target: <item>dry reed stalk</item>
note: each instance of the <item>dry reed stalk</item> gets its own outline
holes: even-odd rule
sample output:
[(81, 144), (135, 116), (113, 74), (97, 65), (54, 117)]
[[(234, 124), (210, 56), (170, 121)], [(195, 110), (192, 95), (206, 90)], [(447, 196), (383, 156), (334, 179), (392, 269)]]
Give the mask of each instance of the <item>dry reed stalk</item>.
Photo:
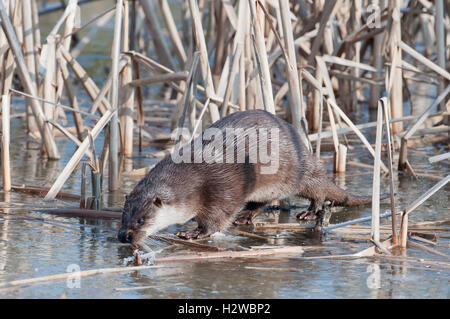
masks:
[(210, 252), (200, 252), (196, 254), (191, 254), (181, 255), (162, 257), (158, 257), (154, 259), (155, 264), (174, 262), (197, 261), (202, 261), (222, 259), (239, 258), (253, 258), (257, 257), (259, 258), (268, 256), (283, 255), (300, 255), (304, 252), (301, 246), (287, 246), (280, 248), (275, 247), (273, 248), (252, 250), (250, 251), (232, 251)]
[[(384, 96), (380, 101), (382, 105), (384, 113), (385, 127), (386, 136), (387, 144), (388, 162), (390, 182), (390, 193), (391, 209), (392, 217), (391, 215), (392, 229), (392, 240), (394, 245), (398, 244), (397, 234), (396, 227), (396, 214), (394, 214), (395, 210), (394, 185), (393, 159), (392, 151), (393, 152), (391, 132), (389, 122), (390, 124), (389, 114), (389, 110), (388, 99)], [(381, 107), (381, 105), (378, 106)]]
[[(400, 121), (408, 121), (417, 119), (421, 116), (417, 115), (410, 115), (401, 118), (389, 120), (389, 123), (394, 123)], [(376, 122), (367, 122), (369, 123), (359, 124), (354, 126), (360, 130), (364, 130), (376, 127)], [(349, 126), (345, 128), (336, 130), (336, 134), (338, 135), (350, 132), (352, 132), (352, 130)], [(331, 130), (329, 131), (325, 131), (320, 134), (322, 134), (321, 138), (328, 138), (333, 136), (333, 132)], [(312, 133), (314, 134), (309, 134), (309, 140), (312, 141), (316, 141), (320, 138), (318, 133)], [(428, 118), (435, 117), (442, 117), (448, 114), (445, 112), (440, 112), (438, 113), (432, 114), (428, 116)]]
[(2, 94), (8, 94), (9, 90), (12, 88), (12, 84), (15, 70), (16, 66), (14, 59), (13, 52), (9, 49), (7, 49), (6, 52), (2, 67), (3, 71), (1, 82), (2, 82)]
[[(65, 22), (64, 31), (63, 36), (61, 40), (64, 47), (68, 50), (70, 50), (71, 43), (72, 37), (72, 32), (76, 25), (77, 15), (77, 1), (78, 0), (74, 1), (75, 8), (69, 12)], [(64, 86), (65, 88), (62, 72), (61, 70), (62, 66), (61, 64), (65, 64), (65, 61), (61, 59), (58, 59), (58, 52), (55, 47), (56, 52), (55, 57), (59, 63), (57, 67), (56, 82), (56, 97), (55, 101), (59, 101), (61, 97)], [(73, 3), (69, 3), (70, 6)]]
[(119, 62), (121, 46), (123, 11), (123, 0), (117, 0), (116, 5), (114, 31), (114, 36), (111, 54), (111, 60), (112, 66), (111, 70), (112, 78), (112, 82), (110, 94), (111, 98), (111, 105), (113, 112), (109, 124), (109, 162), (108, 189), (111, 191), (116, 191), (119, 187), (119, 161), (118, 156), (119, 148), (118, 144), (119, 138), (119, 121), (118, 117), (119, 99)]
[[(216, 35), (209, 37), (210, 39), (211, 47), (214, 39), (215, 46), (214, 44), (215, 49), (214, 60), (211, 72), (212, 72), (214, 86), (217, 87), (217, 82), (221, 73), (223, 60), (226, 55), (226, 39), (225, 37), (227, 29), (226, 22), (226, 13), (221, 2), (211, 3), (212, 8), (216, 8), (216, 4), (218, 6), (217, 11), (218, 11), (217, 18), (217, 25), (221, 27), (216, 29)], [(207, 28), (209, 34), (215, 28)], [(206, 37), (208, 39), (208, 33)], [(226, 66), (223, 68), (227, 68)]]
[[(49, 188), (44, 186), (27, 185), (23, 184), (12, 184), (12, 189), (17, 192), (28, 193), (37, 195), (44, 198), (45, 194), (49, 191)], [(79, 200), (80, 196), (78, 195), (62, 191), (61, 190), (56, 197), (62, 199)]]
[[(239, 3), (239, 12), (237, 29), (232, 43), (229, 50), (229, 53), (224, 63), (216, 91), (217, 95), (225, 98), (226, 95), (230, 95), (234, 91), (239, 91), (245, 96), (245, 72), (243, 75), (243, 80), (241, 73), (239, 76), (241, 82), (244, 86), (243, 88), (236, 88), (236, 84), (239, 79), (236, 82), (236, 77), (230, 74), (233, 68), (236, 68), (235, 63), (237, 63), (236, 56), (238, 47), (241, 47), (241, 57), (245, 47), (245, 38), (248, 33), (249, 24), (248, 1), (243, 1)], [(240, 64), (243, 63), (239, 61), (239, 71), (240, 73), (242, 68)], [(227, 6), (225, 2), (223, 4), (226, 8)], [(222, 114), (224, 113), (222, 109)]]
[[(71, 68), (74, 73), (85, 89), (91, 99), (95, 100), (99, 94), (99, 90), (95, 83), (92, 79), (74, 57), (63, 46), (59, 46), (58, 50), (59, 49), (63, 57)], [(106, 110), (110, 109), (111, 107), (110, 103), (106, 98), (102, 97), (101, 102), (99, 106), (99, 111), (101, 115), (105, 114)]]
[(327, 101), (327, 109), (330, 123), (333, 140), (335, 154), (337, 154), (339, 151), (339, 143), (338, 136), (336, 132), (336, 124), (334, 119), (334, 115), (330, 106), (330, 104), (328, 100)]
[[(123, 156), (127, 157), (131, 157), (133, 152), (133, 131), (134, 123), (133, 119), (134, 111), (134, 100), (135, 90), (127, 85), (132, 79), (132, 59), (128, 56), (122, 56), (125, 61), (125, 65), (119, 74), (119, 103), (118, 107), (119, 111), (119, 120), (121, 125), (122, 151)], [(125, 1), (123, 10), (122, 39), (121, 51), (125, 52), (129, 51), (129, 47), (130, 37), (133, 37), (129, 29), (129, 20), (130, 14), (129, 5), (129, 1)]]
[[(391, 13), (391, 28), (389, 31), (390, 38), (389, 49), (391, 62), (392, 60), (402, 61), (402, 52), (399, 46), (402, 38), (401, 33), (401, 23), (400, 0), (396, 0), (392, 1), (388, 1), (389, 12)], [(392, 90), (388, 89), (390, 98), (391, 114), (391, 118), (399, 118), (403, 116), (403, 103), (402, 74), (402, 69), (395, 67), (389, 75), (390, 79), (393, 81)], [(403, 126), (401, 122), (399, 122), (392, 125), (393, 134), (399, 133), (403, 130)]]
[[(24, 41), (24, 56), (27, 67), (30, 72), (31, 80), (36, 88), (37, 86), (37, 74), (33, 71), (35, 71), (36, 63), (35, 58), (37, 54), (34, 43), (34, 39), (32, 15), (32, 8), (31, 4), (32, 0), (26, 0), (22, 6)], [(31, 110), (31, 102), (27, 97), (26, 101), (27, 115), (27, 127), (29, 132), (34, 135), (39, 135), (37, 124), (35, 119)]]
[[(330, 99), (328, 99), (328, 101), (347, 124), (353, 129), (354, 133), (358, 136), (369, 151), (372, 155), (373, 156), (375, 157), (375, 152), (372, 147), (362, 133), (356, 127), (352, 122), (340, 108)], [(383, 171), (388, 172), (389, 170), (381, 160), (381, 167)]]
[(75, 208), (55, 208), (53, 209), (45, 209), (39, 210), (39, 212), (49, 214), (57, 215), (67, 217), (73, 217), (94, 218), (120, 219), (123, 213), (107, 210), (83, 209)]
[(81, 110), (72, 108), (72, 107), (57, 103), (41, 98), (13, 89), (8, 90), (13, 93), (27, 97), (31, 99), (32, 99), (50, 104), (57, 106), (65, 110), (85, 115), (86, 116), (93, 119), (98, 119), (99, 117), (95, 115), (82, 111)]
[(188, 72), (184, 71), (180, 71), (182, 72), (178, 72), (163, 74), (159, 74), (144, 78), (137, 79), (129, 82), (128, 85), (133, 87), (137, 87), (144, 86), (150, 84), (165, 82), (174, 81), (186, 81), (186, 80), (188, 76)]
[[(90, 114), (94, 114), (97, 110), (103, 101), (108, 101), (105, 97), (106, 93), (110, 90), (112, 83), (112, 76), (113, 76), (112, 72), (110, 72), (103, 86), (97, 96), (93, 99), (93, 103), (90, 108), (89, 111)], [(119, 71), (120, 73), (122, 69), (125, 65), (125, 61), (121, 59), (121, 63), (119, 66)]]
[(264, 17), (259, 16), (256, 4), (257, 2), (253, 0), (248, 0), (250, 4), (250, 14), (251, 14), (254, 36), (252, 37), (255, 45), (256, 55), (257, 61), (256, 61), (259, 66), (260, 75), (261, 89), (263, 97), (264, 109), (270, 113), (275, 114), (275, 107), (273, 97), (271, 78), (267, 55), (267, 51), (264, 39), (264, 29), (263, 27)]
[(324, 33), (327, 23), (334, 15), (342, 0), (331, 0), (325, 2), (321, 17), (319, 24), (319, 28), (313, 42), (311, 47), (311, 51), (310, 55), (308, 59), (308, 64), (313, 64), (315, 58), (318, 52), (323, 41), (323, 37)]
[(170, 37), (172, 41), (175, 51), (176, 56), (177, 54), (179, 65), (180, 63), (180, 68), (184, 69), (184, 67), (187, 61), (187, 56), (182, 42), (177, 29), (170, 7), (167, 0), (158, 0), (161, 8), (162, 15), (164, 19), (169, 32)]
[[(69, 139), (74, 142), (77, 146), (79, 146), (81, 145), (81, 141), (76, 137), (72, 134), (66, 129), (59, 124), (52, 120), (49, 120), (47, 121), (51, 124), (60, 131)], [(92, 159), (92, 153), (88, 150), (87, 149), (86, 153), (89, 158)]]
[(2, 145), (1, 150), (2, 166), (3, 186), (3, 190), (8, 193), (11, 189), (11, 178), (10, 155), (9, 149), (10, 143), (10, 95), (2, 95)]
[(383, 111), (380, 103), (378, 107), (377, 117), (376, 140), (375, 154), (374, 157), (373, 182), (372, 203), (371, 236), (377, 247), (380, 240), (380, 232), (379, 228), (380, 224), (380, 218), (379, 209), (380, 201), (379, 197), (380, 193), (380, 173), (381, 153), (382, 125), (383, 115)]
[[(436, 255), (444, 257), (449, 258), (450, 256), (446, 254), (440, 252), (427, 246), (420, 244), (411, 240), (408, 240), (407, 243), (407, 247), (411, 246), (412, 247), (422, 249)], [(408, 237), (411, 239), (412, 239), (412, 237)]]
[[(69, 81), (69, 73), (67, 67), (65, 63), (60, 64), (60, 68), (61, 74), (63, 81), (66, 94), (69, 101), (74, 110), (80, 110), (78, 105), (78, 101), (76, 95), (74, 95), (74, 89)], [(81, 140), (83, 139), (83, 134), (85, 129), (82, 117), (78, 112), (72, 112), (74, 120), (74, 122), (77, 132), (78, 139)], [(59, 57), (58, 61), (62, 61), (62, 57)], [(60, 55), (60, 52), (58, 50), (57, 55)]]
[(151, 166), (133, 170), (128, 172), (124, 172), (123, 171), (122, 176), (130, 177), (141, 178), (147, 174), (155, 165), (153, 165)]
[[(71, 21), (67, 22), (69, 18), (73, 20), (75, 17), (77, 6), (77, 0), (70, 0), (62, 15), (53, 28), (48, 36), (42, 49), (40, 58), (39, 71), (44, 78), (43, 88), (44, 92), (44, 98), (49, 101), (56, 102), (57, 95), (56, 89), (59, 85), (60, 91), (62, 88), (62, 79), (58, 70), (58, 74), (57, 75), (56, 58), (56, 43), (58, 35), (58, 32), (65, 20), (70, 27)], [(54, 105), (47, 103), (43, 104), (44, 113), (47, 119), (56, 119), (56, 115)], [(61, 45), (66, 46), (71, 44), (65, 40)], [(70, 41), (70, 38), (66, 39)]]
[(245, 81), (246, 77), (245, 66), (245, 56), (244, 51), (241, 55), (239, 66), (239, 70), (238, 87), (239, 88), (238, 103), (239, 106), (241, 111), (245, 111), (247, 109), (246, 102), (246, 90)]
[[(45, 66), (44, 87), (44, 99), (52, 102), (56, 102), (56, 94), (55, 90), (56, 82), (55, 84), (56, 64), (56, 45), (54, 36), (49, 36), (46, 43), (43, 48), (43, 52), (47, 52), (44, 58), (41, 53), (41, 64), (44, 59), (46, 62)], [(50, 119), (55, 119), (55, 108), (53, 104), (47, 103), (43, 103), (44, 114), (48, 121)]]
[(433, 163), (448, 159), (450, 158), (450, 152), (448, 152), (446, 153), (430, 157), (428, 159), (430, 163)]
[(166, 41), (163, 36), (163, 33), (159, 24), (153, 0), (140, 0), (140, 3), (145, 15), (145, 19), (150, 30), (154, 44), (155, 50), (162, 63), (171, 69), (175, 69), (175, 66), (172, 60), (170, 52)]
[(237, 17), (231, 2), (228, 0), (221, 0), (222, 4), (230, 23), (234, 30), (238, 31), (239, 30), (238, 21), (238, 17)]
[[(143, 103), (142, 88), (137, 86), (136, 90), (137, 110), (136, 115), (136, 119), (138, 127), (138, 143), (139, 143), (138, 147), (140, 154), (143, 150), (142, 141), (142, 130), (144, 123), (144, 116)], [(138, 81), (140, 78), (140, 69), (137, 61), (133, 60), (133, 65), (134, 69), (135, 77)]]
[[(446, 44), (445, 41), (444, 18), (445, 13), (444, 10), (444, 0), (436, 0), (435, 3), (436, 8), (435, 9), (435, 28), (437, 47), (437, 63), (442, 69), (446, 69), (446, 63), (445, 48)], [(440, 81), (438, 87), (438, 95), (444, 91), (444, 82)], [(445, 108), (445, 104), (441, 103), (439, 108), (442, 112)]]
[[(321, 84), (323, 81), (320, 70), (319, 68), (316, 68), (315, 73), (315, 79), (317, 79), (319, 85), (318, 85), (314, 91), (313, 96), (313, 109), (311, 122), (313, 122), (309, 124), (312, 124), (310, 128), (312, 132), (316, 132), (319, 130), (320, 124), (320, 114), (323, 110), (323, 97), (322, 86)], [(306, 71), (301, 72), (304, 73), (308, 73), (307, 78), (308, 76), (310, 74)]]
[(72, 48), (71, 53), (74, 58), (77, 58), (86, 45), (89, 44), (92, 39), (105, 24), (109, 22), (114, 13), (115, 8), (110, 8), (101, 13), (97, 16), (92, 19), (84, 25), (75, 31), (77, 32), (83, 29), (88, 25), (95, 21), (95, 23), (87, 34), (83, 36), (77, 44)]
[[(199, 9), (195, 0), (189, 0), (189, 4), (190, 12), (192, 16), (192, 20), (194, 31), (195, 42), (197, 47), (201, 54), (200, 62), (202, 71), (202, 76), (206, 84), (205, 86), (207, 97), (211, 97), (215, 95), (215, 91), (213, 82), (212, 75), (208, 60), (208, 54), (201, 20), (200, 15)], [(220, 119), (220, 116), (217, 105), (214, 103), (209, 103), (209, 109), (211, 120), (211, 122), (215, 122)]]
[(402, 248), (406, 248), (407, 241), (408, 225), (408, 215), (430, 197), (450, 181), (450, 175), (448, 175), (428, 190), (407, 207), (404, 210), (402, 216), (400, 234), (400, 245)]
[(346, 169), (347, 147), (345, 145), (341, 144), (338, 145), (338, 150), (334, 155), (334, 172), (339, 173), (346, 173)]
[(281, 21), (278, 22), (283, 25), (283, 30), (285, 46), (287, 49), (286, 72), (288, 76), (290, 104), (291, 113), (292, 117), (292, 121), (303, 142), (308, 148), (310, 151), (312, 150), (310, 142), (308, 139), (306, 128), (304, 125), (306, 123), (305, 114), (305, 107), (302, 100), (299, 76), (297, 69), (297, 60), (296, 51), (294, 45), (293, 31), (290, 17), (289, 2), (288, 0), (279, 0), (279, 4), (281, 16)]
[(214, 246), (206, 244), (197, 243), (192, 241), (180, 239), (178, 238), (173, 238), (165, 236), (158, 235), (154, 235), (150, 238), (167, 242), (179, 244), (187, 246), (193, 248), (211, 251), (224, 251), (225, 249), (221, 247)]
[[(186, 115), (186, 113), (191, 106), (191, 99), (192, 91), (198, 68), (200, 57), (200, 52), (194, 52), (193, 62), (190, 69), (186, 83), (186, 89), (181, 100), (183, 107), (182, 111), (178, 120), (177, 128), (181, 130), (183, 129)], [(182, 135), (180, 135), (175, 142), (176, 144), (180, 142)]]
[(433, 62), (426, 58), (415, 50), (403, 42), (399, 42), (399, 46), (404, 52), (409, 54), (409, 55), (429, 68), (447, 80), (450, 80), (450, 73), (446, 70)]
[[(389, 239), (382, 242), (377, 242), (376, 245), (354, 254), (351, 256), (358, 257), (368, 257), (376, 255), (377, 253), (376, 249), (379, 247), (383, 247), (386, 249), (390, 249), (388, 248), (392, 247), (392, 243), (390, 239)], [(389, 254), (384, 254), (387, 255)]]
[[(328, 95), (330, 100), (331, 99), (335, 102), (334, 104), (336, 105), (336, 100), (332, 84), (331, 79), (324, 60), (322, 57), (317, 56), (316, 59), (316, 64), (318, 69), (319, 67), (321, 74), (322, 80), (325, 85), (326, 91), (325, 91)], [(337, 121), (338, 126), (342, 129), (342, 123), (341, 116), (336, 112), (335, 112), (333, 108), (334, 115)], [(348, 142), (345, 135), (343, 137), (346, 145), (348, 145)], [(321, 88), (321, 83), (320, 86)]]
[[(72, 157), (66, 165), (54, 183), (45, 197), (46, 200), (54, 199), (61, 189), (65, 182), (69, 177), (78, 164), (81, 159), (86, 152), (89, 146), (89, 139), (85, 138)], [(116, 112), (116, 110), (107, 110), (91, 131), (92, 137), (95, 139), (101, 131), (108, 123), (112, 117)]]
[[(38, 0), (31, 0), (32, 19), (33, 29), (34, 50), (35, 58), (35, 70), (36, 78), (38, 75), (39, 58), (39, 54), (41, 47), (41, 39), (39, 23), (39, 18), (37, 6), (36, 1)], [(38, 80), (37, 77), (36, 80)]]
[(222, 118), (229, 114), (228, 113), (228, 105), (231, 95), (234, 82), (235, 81), (237, 72), (238, 72), (240, 61), (242, 54), (242, 43), (238, 43), (232, 59), (231, 68), (230, 73), (228, 77), (228, 81), (224, 96), (224, 101), (222, 105), (221, 114)]
[[(381, 71), (369, 65), (359, 62), (357, 62), (350, 60), (333, 56), (328, 55), (324, 55), (322, 58), (325, 62), (337, 64), (344, 66), (351, 67), (355, 69), (368, 70), (366, 71), (376, 72)], [(357, 75), (353, 77), (357, 78)]]

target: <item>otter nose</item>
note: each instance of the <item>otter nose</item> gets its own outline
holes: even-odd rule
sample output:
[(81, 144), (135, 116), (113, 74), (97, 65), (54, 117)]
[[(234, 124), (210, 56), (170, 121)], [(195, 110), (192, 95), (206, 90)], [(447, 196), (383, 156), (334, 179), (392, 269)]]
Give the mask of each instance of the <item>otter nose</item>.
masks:
[(132, 235), (130, 231), (124, 230), (126, 231), (119, 231), (118, 235), (118, 239), (123, 243), (130, 243), (132, 240)]

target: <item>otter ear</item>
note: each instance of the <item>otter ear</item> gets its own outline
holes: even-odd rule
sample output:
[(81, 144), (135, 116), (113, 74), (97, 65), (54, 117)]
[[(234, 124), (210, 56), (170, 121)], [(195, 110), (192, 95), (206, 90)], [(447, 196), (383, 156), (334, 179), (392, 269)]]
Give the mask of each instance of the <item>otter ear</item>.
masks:
[(162, 202), (160, 198), (159, 197), (155, 197), (153, 201), (153, 204), (158, 207), (161, 207), (162, 206)]

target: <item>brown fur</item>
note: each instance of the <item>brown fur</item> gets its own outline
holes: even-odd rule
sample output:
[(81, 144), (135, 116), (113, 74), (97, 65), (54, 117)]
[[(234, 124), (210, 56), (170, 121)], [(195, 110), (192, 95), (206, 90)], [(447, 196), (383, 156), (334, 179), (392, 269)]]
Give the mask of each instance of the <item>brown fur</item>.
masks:
[[(200, 238), (224, 230), (230, 225), (237, 213), (241, 211), (237, 223), (250, 222), (253, 217), (263, 210), (265, 206), (273, 200), (286, 198), (295, 195), (311, 200), (310, 213), (316, 214), (326, 200), (331, 201), (335, 205), (350, 206), (370, 203), (370, 198), (351, 195), (328, 180), (323, 165), (312, 156), (302, 143), (293, 126), (281, 119), (267, 112), (258, 110), (233, 113), (210, 126), (224, 131), (228, 127), (245, 129), (250, 127), (267, 128), (279, 127), (280, 131), (279, 136), (279, 168), (275, 174), (261, 174), (260, 170), (263, 164), (259, 163), (198, 163), (174, 163), (170, 156), (165, 158), (137, 184), (135, 188), (127, 198), (124, 209), (121, 228), (119, 232), (119, 240), (126, 242), (137, 242), (146, 236), (141, 228), (152, 224), (156, 210), (162, 205), (181, 207), (180, 210), (193, 212), (199, 227), (193, 232), (179, 233), (182, 238)], [(203, 145), (207, 145), (209, 141), (203, 141)]]

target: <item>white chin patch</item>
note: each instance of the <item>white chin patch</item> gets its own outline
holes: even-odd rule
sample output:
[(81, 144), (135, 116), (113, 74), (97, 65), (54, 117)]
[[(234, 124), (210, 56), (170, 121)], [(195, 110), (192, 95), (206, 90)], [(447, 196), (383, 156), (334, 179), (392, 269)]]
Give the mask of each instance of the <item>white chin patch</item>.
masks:
[(145, 229), (147, 236), (156, 233), (156, 232), (174, 224), (183, 224), (188, 221), (196, 215), (195, 213), (185, 209), (181, 207), (172, 206), (168, 205), (164, 205), (154, 212), (154, 217), (149, 226)]

